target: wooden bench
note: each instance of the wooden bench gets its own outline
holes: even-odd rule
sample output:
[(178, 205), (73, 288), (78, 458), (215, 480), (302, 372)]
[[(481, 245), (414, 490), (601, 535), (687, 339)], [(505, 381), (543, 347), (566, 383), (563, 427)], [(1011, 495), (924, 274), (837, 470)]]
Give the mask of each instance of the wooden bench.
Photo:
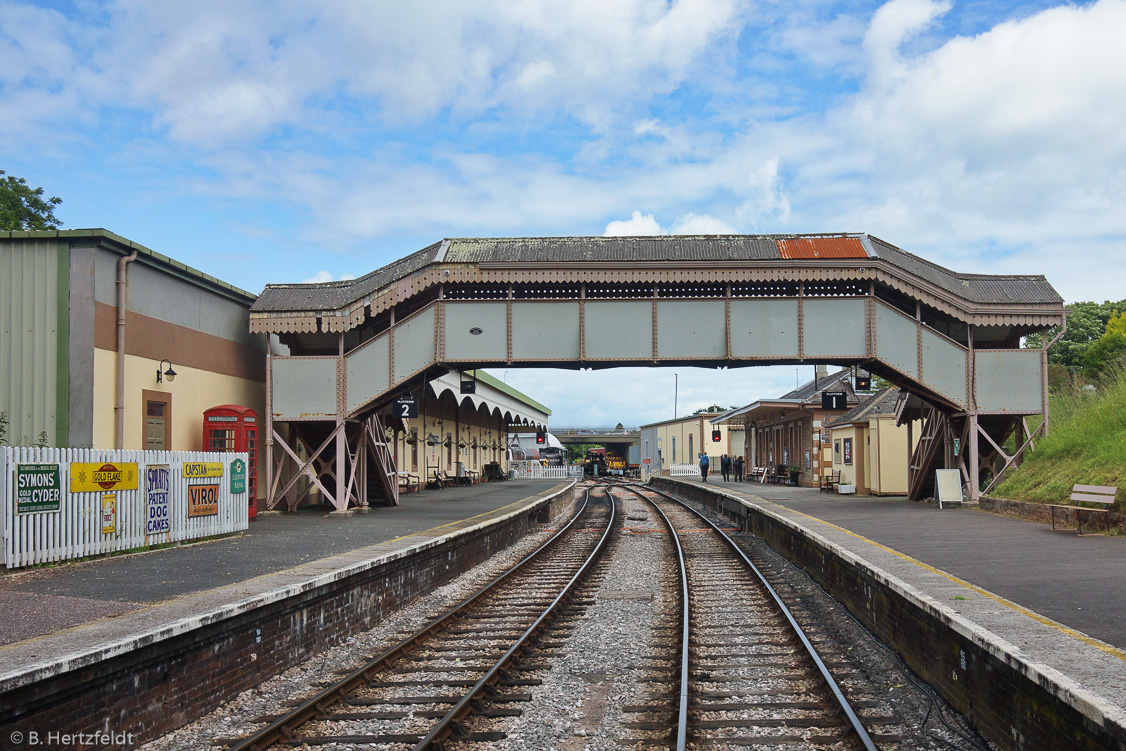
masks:
[(1115, 503), (1117, 490), (1117, 486), (1093, 486), (1077, 484), (1073, 486), (1070, 498), (1072, 502), (1086, 502), (1103, 504), (1105, 508), (1093, 508), (1074, 505), (1050, 505), (1052, 529), (1056, 531), (1056, 509), (1074, 510), (1077, 522), (1077, 534), (1082, 536), (1083, 518), (1084, 514), (1103, 514), (1106, 528), (1109, 532), (1109, 506)]
[(825, 475), (821, 475), (819, 479), (819, 490), (822, 492), (833, 492), (840, 483), (841, 470), (834, 470)]
[(399, 473), (399, 484), (400, 490), (404, 490), (408, 493), (414, 492), (415, 493), (419, 492), (421, 487), (420, 477), (401, 470)]

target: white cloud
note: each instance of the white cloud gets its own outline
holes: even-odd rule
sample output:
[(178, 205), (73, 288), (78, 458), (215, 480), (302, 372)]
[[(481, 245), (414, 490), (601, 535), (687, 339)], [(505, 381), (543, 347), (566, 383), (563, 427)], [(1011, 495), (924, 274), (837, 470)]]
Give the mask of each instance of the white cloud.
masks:
[(640, 211), (634, 210), (630, 220), (616, 220), (609, 223), (604, 232), (604, 236), (644, 236), (664, 234), (652, 214), (642, 215)]
[(355, 279), (354, 275), (347, 273), (343, 273), (335, 278), (331, 272), (325, 270), (320, 270), (310, 277), (300, 282), (306, 284), (323, 283), (335, 281), (341, 281)]
[(676, 219), (668, 231), (663, 230), (652, 214), (642, 215), (640, 211), (634, 210), (629, 220), (617, 220), (609, 222), (602, 236), (634, 236), (671, 235), (707, 235), (738, 234), (736, 230), (723, 221), (707, 215), (699, 215), (689, 212)]

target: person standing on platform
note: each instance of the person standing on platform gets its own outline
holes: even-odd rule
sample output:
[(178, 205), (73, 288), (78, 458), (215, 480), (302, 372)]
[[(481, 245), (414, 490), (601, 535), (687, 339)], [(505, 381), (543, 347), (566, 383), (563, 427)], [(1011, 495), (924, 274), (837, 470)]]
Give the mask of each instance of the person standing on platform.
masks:
[(742, 456), (736, 456), (733, 461), (734, 478), (736, 482), (743, 482), (744, 462)]
[(721, 475), (725, 483), (728, 482), (730, 478), (731, 468), (731, 458), (726, 454), (721, 455)]
[(700, 455), (699, 465), (703, 483), (707, 481), (707, 476), (710, 462), (706, 453)]

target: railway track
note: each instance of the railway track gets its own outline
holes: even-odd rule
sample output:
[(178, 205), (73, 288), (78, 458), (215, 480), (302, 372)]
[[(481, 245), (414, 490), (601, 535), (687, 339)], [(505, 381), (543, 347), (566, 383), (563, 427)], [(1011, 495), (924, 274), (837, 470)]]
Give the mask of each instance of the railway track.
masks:
[(719, 528), (691, 507), (654, 490), (627, 489), (650, 504), (668, 529), (680, 573), (679, 613), (675, 627), (665, 627), (663, 641), (655, 652), (654, 669), (664, 672), (666, 682), (655, 681), (645, 704), (627, 708), (640, 719), (627, 724), (638, 742), (654, 743), (668, 737), (672, 748), (772, 747), (853, 749), (876, 750), (868, 726), (896, 721), (872, 712), (881, 704), (871, 695), (851, 703), (816, 646), (750, 558)]
[(545, 544), (461, 603), (359, 668), (278, 717), (252, 735), (229, 744), (230, 751), (259, 751), (273, 747), (313, 747), (334, 744), (366, 744), (417, 749), (444, 748), (449, 741), (486, 742), (504, 738), (504, 732), (471, 732), (467, 723), (471, 716), (496, 717), (519, 715), (518, 705), (531, 697), (519, 689), (540, 683), (526, 674), (539, 666), (520, 661), (532, 649), (551, 645), (543, 636), (568, 627), (561, 621), (582, 607), (574, 597), (606, 547), (616, 520), (614, 504), (593, 499), (589, 490), (573, 519)]

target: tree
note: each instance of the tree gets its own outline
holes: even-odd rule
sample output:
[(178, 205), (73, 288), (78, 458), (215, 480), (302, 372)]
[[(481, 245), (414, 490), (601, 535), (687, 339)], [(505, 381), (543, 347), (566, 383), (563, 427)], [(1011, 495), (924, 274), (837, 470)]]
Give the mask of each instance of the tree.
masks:
[(25, 179), (12, 176), (0, 169), (0, 230), (42, 230), (57, 229), (62, 223), (54, 214), (54, 210), (62, 201), (57, 197), (43, 198), (44, 188), (30, 188)]
[(1083, 355), (1084, 374), (1089, 380), (1094, 380), (1112, 363), (1122, 360), (1126, 360), (1126, 317), (1116, 311), (1108, 318), (1104, 334), (1086, 349)]
[[(1049, 350), (1049, 363), (1064, 366), (1073, 373), (1085, 367), (1084, 357), (1088, 349), (1094, 345), (1104, 334), (1110, 318), (1120, 310), (1126, 310), (1126, 300), (1115, 302), (1107, 301), (1103, 303), (1087, 302), (1078, 302), (1070, 305), (1071, 312), (1067, 320), (1067, 329), (1063, 336)], [(1032, 334), (1026, 338), (1026, 347), (1039, 348), (1044, 340), (1050, 341), (1058, 332), (1058, 327), (1054, 327), (1043, 334)]]

